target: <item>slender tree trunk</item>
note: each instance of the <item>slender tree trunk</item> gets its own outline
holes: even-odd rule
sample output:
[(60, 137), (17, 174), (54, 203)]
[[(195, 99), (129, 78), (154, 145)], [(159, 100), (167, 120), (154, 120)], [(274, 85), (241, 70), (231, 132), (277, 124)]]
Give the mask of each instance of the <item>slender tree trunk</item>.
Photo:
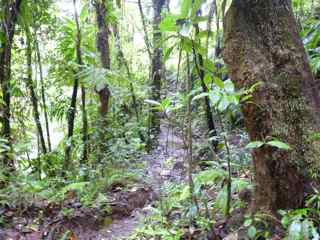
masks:
[[(30, 98), (32, 105), (34, 118), (39, 138), (39, 142), (41, 147), (41, 151), (42, 155), (47, 153), (47, 148), (45, 142), (44, 134), (42, 129), (39, 111), (38, 108), (39, 104), (38, 103), (38, 98), (35, 89), (35, 85), (32, 79), (32, 53), (31, 38), (31, 34), (28, 28), (26, 31), (26, 37), (27, 47), (26, 51), (27, 63), (27, 75), (26, 84), (28, 89), (30, 93)], [(41, 169), (38, 170), (41, 171)]]
[(234, 0), (227, 14), (225, 22), (225, 43), (224, 58), (229, 70), (230, 74), (238, 89), (247, 88), (258, 82), (262, 82), (254, 93), (252, 99), (254, 104), (248, 103), (243, 106), (245, 124), (251, 139), (263, 141), (275, 137), (289, 144), (293, 150), (287, 151), (266, 145), (254, 150), (252, 154), (256, 177), (255, 202), (256, 207), (274, 212), (278, 209), (298, 208), (304, 204), (304, 197), (309, 183), (308, 170), (318, 170), (320, 159), (320, 151), (319, 144), (310, 140), (311, 134), (318, 130), (319, 126), (320, 99), (302, 42), (299, 36), (290, 0), (252, 0), (240, 1)]
[[(4, 19), (2, 23), (1, 31), (5, 39), (1, 40), (0, 53), (0, 81), (2, 92), (2, 99), (3, 103), (1, 103), (3, 111), (2, 114), (3, 116), (1, 117), (2, 125), (1, 136), (6, 139), (11, 150), (11, 130), (10, 121), (11, 113), (10, 115), (11, 91), (11, 86), (10, 82), (11, 72), (11, 51), (17, 18), (19, 14), (22, 0), (16, 0), (10, 4), (8, 3), (4, 4), (3, 8), (4, 12)], [(14, 169), (14, 163), (9, 150), (2, 153), (3, 155), (3, 164), (8, 167)]]
[[(110, 59), (109, 40), (109, 36), (108, 27), (106, 21), (107, 8), (106, 7), (107, 1), (103, 0), (96, 0), (95, 3), (96, 14), (98, 30), (97, 39), (97, 47), (100, 53), (100, 56), (102, 67), (106, 69), (110, 69)], [(100, 144), (98, 154), (99, 152), (98, 156), (99, 162), (102, 158), (101, 154), (107, 149), (105, 149), (107, 121), (107, 114), (109, 110), (109, 101), (111, 93), (107, 84), (105, 84), (104, 88), (98, 91), (100, 99), (100, 114), (101, 118), (100, 122), (101, 126), (100, 131)]]
[[(70, 169), (71, 157), (72, 153), (73, 141), (74, 123), (76, 114), (76, 110), (77, 96), (79, 84), (79, 76), (76, 72), (75, 77), (75, 79), (73, 89), (70, 106), (68, 110), (67, 116), (68, 122), (68, 130), (67, 141), (65, 151), (65, 155), (64, 170), (67, 171)], [(81, 51), (79, 52), (81, 44), (81, 39), (79, 33), (77, 30), (76, 48), (77, 60), (78, 62), (79, 58), (78, 60), (79, 53), (81, 57)], [(73, 0), (74, 10), (74, 16), (78, 31), (78, 25), (79, 25), (78, 20), (78, 15), (76, 11), (76, 0)]]
[(152, 54), (150, 41), (148, 35), (146, 20), (143, 10), (143, 9), (142, 5), (141, 0), (138, 0), (138, 5), (141, 19), (144, 32), (144, 38), (146, 47), (150, 60), (152, 59)]
[[(82, 106), (81, 104), (82, 112), (82, 130), (83, 150), (81, 159), (81, 163), (84, 164), (87, 162), (88, 156), (88, 143), (89, 139), (88, 134), (88, 121), (86, 107), (86, 90), (84, 85), (82, 82), (81, 87), (81, 98)], [(77, 12), (75, 2), (76, 4), (76, 0), (74, 0), (74, 12), (75, 20), (77, 31), (76, 53), (77, 62), (78, 66), (78, 71), (77, 76), (81, 72), (83, 64), (82, 58), (81, 41), (81, 30), (79, 21), (79, 17)]]
[[(211, 138), (217, 137), (217, 133), (215, 125), (211, 108), (210, 104), (210, 100), (208, 96), (207, 95), (204, 99), (206, 118), (207, 124), (209, 131), (209, 135), (212, 140), (210, 141), (215, 152), (217, 153), (218, 151), (218, 144), (219, 142), (215, 139)], [(196, 54), (195, 46), (193, 46), (193, 51), (194, 59), (199, 77), (200, 78), (202, 90), (204, 93), (209, 91), (206, 85), (204, 80), (205, 76), (204, 63), (202, 55), (200, 53)], [(198, 24), (194, 24), (194, 26), (196, 30), (196, 35), (198, 35), (200, 31), (199, 32), (199, 28)]]
[[(161, 20), (161, 12), (163, 7), (165, 3), (165, 0), (153, 0), (153, 9), (154, 13), (153, 20), (153, 44), (152, 67), (151, 73), (152, 79), (151, 87), (152, 93), (152, 99), (156, 101), (161, 101), (161, 81), (163, 72), (162, 55), (161, 41), (162, 35), (159, 27)], [(159, 114), (157, 110), (152, 110), (151, 117), (151, 132), (153, 136), (157, 135), (160, 131), (160, 121)]]
[[(132, 99), (133, 106), (136, 117), (137, 122), (139, 125), (140, 121), (140, 117), (139, 112), (138, 105), (134, 88), (133, 83), (132, 85), (133, 76), (130, 71), (129, 65), (125, 57), (121, 47), (120, 37), (117, 26), (115, 24), (114, 28), (114, 32), (116, 40), (116, 46), (118, 50), (118, 58), (120, 65), (124, 65), (129, 81), (129, 86)], [(139, 129), (139, 136), (141, 141), (144, 142), (145, 142), (145, 138), (142, 132)], [(118, 67), (121, 68), (121, 66)]]
[(34, 35), (35, 37), (35, 41), (34, 39), (36, 51), (37, 61), (39, 68), (40, 79), (41, 91), (41, 97), (44, 117), (45, 119), (46, 133), (47, 137), (48, 149), (50, 153), (52, 150), (50, 135), (49, 121), (48, 114), (47, 106), (46, 101), (46, 97), (44, 83), (43, 69), (42, 66), (41, 55), (38, 41), (36, 37), (36, 31)]
[(86, 108), (86, 90), (83, 84), (82, 83), (81, 90), (82, 98), (81, 96), (82, 102), (82, 114), (83, 134), (82, 138), (83, 142), (83, 151), (81, 161), (82, 165), (83, 164), (87, 163), (88, 159), (89, 140), (88, 129), (88, 120)]
[(187, 92), (188, 96), (187, 109), (187, 135), (187, 156), (188, 162), (187, 160), (188, 166), (188, 181), (192, 203), (197, 207), (197, 211), (199, 211), (199, 207), (197, 198), (195, 195), (194, 190), (193, 171), (194, 167), (193, 158), (193, 152), (192, 125), (192, 97), (191, 93), (192, 89), (192, 77), (190, 65), (190, 61), (189, 54), (187, 54)]
[(73, 89), (70, 106), (67, 113), (67, 120), (68, 128), (67, 141), (65, 151), (65, 155), (64, 170), (68, 171), (70, 167), (71, 160), (71, 156), (73, 144), (73, 140), (72, 140), (74, 128), (74, 123), (76, 112), (77, 93), (78, 91), (79, 81), (78, 77), (76, 77), (74, 83)]

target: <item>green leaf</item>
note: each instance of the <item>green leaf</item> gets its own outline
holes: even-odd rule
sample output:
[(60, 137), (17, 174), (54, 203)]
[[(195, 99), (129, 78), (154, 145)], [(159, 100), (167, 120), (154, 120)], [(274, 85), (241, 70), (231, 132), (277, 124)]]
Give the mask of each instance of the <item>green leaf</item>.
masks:
[(184, 188), (179, 198), (180, 202), (181, 201), (188, 199), (190, 196), (190, 190), (189, 186), (188, 186), (184, 187)]
[(83, 22), (88, 18), (89, 14), (89, 6), (87, 2), (82, 8), (80, 14), (80, 18), (81, 22)]
[(229, 107), (230, 103), (228, 97), (229, 96), (223, 95), (220, 102), (219, 102), (218, 106), (218, 110), (222, 112), (224, 111)]
[(199, 94), (194, 97), (193, 96), (192, 102), (205, 97), (209, 96), (209, 93), (203, 93)]
[(212, 82), (212, 78), (210, 74), (205, 74), (204, 81), (207, 86), (209, 86)]
[(317, 133), (313, 133), (311, 136), (311, 140), (314, 141), (320, 141), (320, 134), (318, 131)]
[(212, 105), (216, 107), (219, 102), (220, 101), (222, 96), (220, 92), (218, 91), (211, 91), (210, 94), (210, 98)]
[(183, 24), (179, 32), (180, 35), (184, 37), (190, 38), (191, 37), (192, 29), (192, 25), (190, 23), (187, 23)]
[(167, 61), (169, 58), (172, 52), (176, 46), (176, 44), (174, 44), (174, 45), (167, 49), (166, 50), (164, 56), (164, 61)]
[(266, 143), (267, 145), (271, 146), (276, 147), (283, 150), (289, 150), (292, 148), (289, 145), (283, 142), (276, 140), (272, 140), (274, 141), (270, 141)]
[(192, 4), (192, 0), (183, 0), (181, 4), (181, 15), (180, 13), (181, 18), (185, 18), (188, 17), (189, 13), (191, 9)]
[(173, 15), (169, 15), (167, 16), (161, 21), (160, 26), (160, 30), (163, 32), (167, 32), (165, 31), (172, 32), (176, 32), (178, 28), (177, 27), (176, 23), (177, 17)]
[(215, 72), (216, 70), (216, 68), (214, 62), (208, 59), (205, 59), (204, 62), (204, 66), (205, 70), (212, 72)]
[(144, 102), (151, 105), (155, 106), (159, 106), (162, 105), (158, 102), (150, 99), (146, 99)]
[(248, 227), (252, 224), (253, 220), (250, 218), (248, 219), (246, 219), (243, 225), (244, 227)]
[(250, 226), (248, 230), (248, 235), (250, 239), (254, 239), (257, 233), (257, 231), (255, 227), (254, 226)]
[(222, 89), (224, 88), (224, 83), (220, 78), (216, 77), (213, 79), (214, 84), (218, 87)]
[(192, 18), (196, 17), (196, 14), (199, 9), (201, 6), (203, 1), (201, 0), (194, 0), (192, 5), (191, 16)]
[(235, 88), (233, 82), (229, 79), (225, 81), (224, 84), (224, 88), (227, 93), (233, 93), (235, 92)]
[(192, 51), (192, 41), (190, 39), (184, 38), (183, 38), (181, 42), (181, 46), (182, 50), (184, 50), (186, 52), (191, 53)]
[(289, 234), (288, 239), (293, 240), (300, 240), (301, 238), (302, 225), (300, 221), (301, 220), (296, 220), (294, 221), (293, 221), (289, 227), (289, 232), (288, 230)]
[(264, 142), (260, 141), (254, 141), (250, 142), (249, 144), (247, 144), (245, 148), (248, 149), (250, 149), (259, 148), (265, 144)]

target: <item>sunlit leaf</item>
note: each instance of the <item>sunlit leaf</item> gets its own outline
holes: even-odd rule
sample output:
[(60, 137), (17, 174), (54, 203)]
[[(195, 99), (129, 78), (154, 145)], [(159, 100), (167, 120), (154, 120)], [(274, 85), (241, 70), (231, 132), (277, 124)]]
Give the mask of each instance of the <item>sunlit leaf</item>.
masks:
[(280, 149), (286, 150), (290, 150), (292, 148), (289, 145), (283, 142), (276, 140), (272, 140), (274, 141), (269, 141), (265, 144), (275, 147), (276, 147)]
[(245, 148), (250, 149), (252, 149), (259, 148), (265, 144), (264, 142), (260, 141), (254, 141), (250, 142), (249, 144), (247, 144)]

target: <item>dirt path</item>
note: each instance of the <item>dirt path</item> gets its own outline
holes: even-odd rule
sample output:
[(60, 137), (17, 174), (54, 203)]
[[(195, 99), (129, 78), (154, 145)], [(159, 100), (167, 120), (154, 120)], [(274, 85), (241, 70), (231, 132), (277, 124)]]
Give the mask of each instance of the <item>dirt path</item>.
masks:
[[(162, 193), (162, 188), (167, 181), (177, 181), (182, 179), (184, 174), (183, 173), (184, 169), (183, 160), (185, 152), (183, 146), (183, 140), (162, 120), (159, 137), (159, 146), (143, 158), (147, 163), (147, 174), (154, 193), (157, 199)], [(127, 239), (139, 226), (143, 219), (148, 213), (146, 205), (146, 209), (136, 209), (129, 217), (114, 221), (113, 223), (106, 228), (100, 231), (100, 235), (96, 240), (112, 240)]]
[(12, 229), (0, 229), (0, 240), (36, 240), (40, 239), (53, 240), (60, 239), (56, 237), (68, 232), (72, 235), (69, 239), (88, 240), (118, 240), (122, 239), (127, 240), (140, 225), (149, 213), (150, 205), (162, 196), (166, 183), (183, 181), (184, 171), (184, 166), (183, 162), (185, 151), (184, 151), (182, 138), (162, 121), (161, 125), (161, 129), (158, 140), (158, 147), (141, 159), (147, 163), (145, 173), (147, 178), (145, 183), (141, 183), (128, 190), (111, 192), (109, 193), (110, 205), (112, 209), (112, 216), (106, 216), (101, 227), (99, 217), (99, 209), (82, 208), (80, 203), (74, 201), (74, 197), (70, 198), (70, 203), (65, 203), (73, 212), (72, 218), (65, 218), (61, 213), (60, 207), (52, 208), (48, 205), (40, 205), (29, 213), (36, 213), (40, 209), (49, 214), (44, 220), (44, 224), (39, 226), (39, 230), (29, 229), (28, 232), (24, 232), (35, 219), (34, 216), (30, 216), (20, 217), (13, 219), (16, 223)]

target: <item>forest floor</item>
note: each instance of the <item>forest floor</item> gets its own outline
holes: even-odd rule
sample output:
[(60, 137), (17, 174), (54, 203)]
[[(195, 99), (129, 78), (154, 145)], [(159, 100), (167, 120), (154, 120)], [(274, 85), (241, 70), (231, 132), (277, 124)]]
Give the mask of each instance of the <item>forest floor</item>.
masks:
[[(12, 223), (10, 228), (6, 229), (0, 229), (0, 240), (36, 240), (41, 239), (54, 240), (58, 239), (79, 240), (107, 240), (128, 239), (141, 225), (150, 212), (149, 210), (156, 201), (160, 199), (163, 192), (163, 187), (168, 183), (173, 182), (180, 182), (185, 180), (185, 171), (184, 160), (185, 152), (183, 140), (176, 131), (163, 120), (162, 120), (158, 142), (158, 146), (148, 154), (141, 157), (140, 161), (144, 163), (146, 167), (143, 171), (145, 175), (142, 182), (138, 182), (128, 187), (119, 183), (111, 187), (111, 189), (103, 193), (107, 198), (112, 211), (107, 217), (100, 212), (98, 208), (93, 209), (82, 206), (76, 199), (75, 195), (71, 190), (63, 204), (57, 205), (46, 202), (36, 202), (33, 206), (26, 209), (21, 213), (19, 211), (7, 209), (2, 210), (7, 219)], [(62, 213), (66, 209), (72, 209), (71, 213), (67, 217)], [(68, 233), (67, 238), (63, 238), (66, 232)], [(40, 218), (42, 223), (38, 223)]]
[(100, 231), (98, 240), (108, 240), (127, 239), (139, 226), (143, 221), (144, 217), (148, 214), (148, 208), (152, 205), (154, 200), (159, 199), (163, 193), (163, 186), (168, 182), (184, 181), (184, 159), (185, 153), (184, 144), (182, 138), (177, 134), (175, 130), (162, 121), (158, 141), (158, 147), (154, 149), (151, 153), (144, 156), (143, 160), (147, 162), (147, 177), (151, 187), (152, 195), (151, 201), (142, 208), (135, 209), (129, 217), (125, 217), (121, 219), (113, 221), (111, 225)]

